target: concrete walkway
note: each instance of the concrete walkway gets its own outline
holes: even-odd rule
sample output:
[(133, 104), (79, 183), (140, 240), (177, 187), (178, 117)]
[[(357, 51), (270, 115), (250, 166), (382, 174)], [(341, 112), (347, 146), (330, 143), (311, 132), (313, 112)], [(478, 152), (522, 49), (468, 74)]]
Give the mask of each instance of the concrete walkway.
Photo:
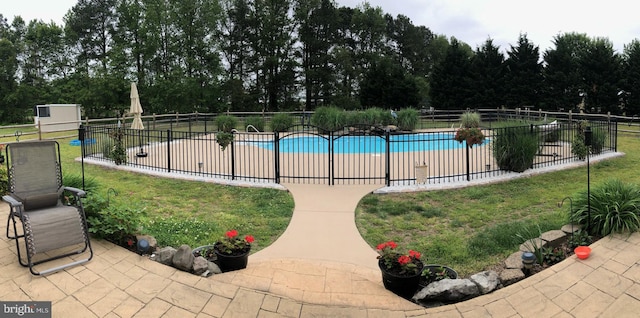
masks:
[[(0, 299), (4, 301), (52, 301), (53, 317), (580, 317), (637, 317), (640, 310), (640, 234), (608, 237), (593, 244), (592, 257), (583, 261), (572, 257), (532, 277), (487, 295), (453, 305), (427, 309), (400, 298), (384, 289), (376, 263), (376, 253), (360, 237), (355, 226), (353, 211), (360, 198), (373, 190), (376, 186), (287, 185), (294, 197), (296, 205), (291, 223), (281, 238), (271, 246), (251, 256), (247, 269), (206, 278), (198, 277), (149, 260), (105, 241), (92, 240), (96, 254), (92, 262), (44, 277), (34, 277), (18, 264), (14, 243), (3, 236), (0, 245)], [(3, 203), (0, 207), (0, 217), (7, 218), (8, 206)]]

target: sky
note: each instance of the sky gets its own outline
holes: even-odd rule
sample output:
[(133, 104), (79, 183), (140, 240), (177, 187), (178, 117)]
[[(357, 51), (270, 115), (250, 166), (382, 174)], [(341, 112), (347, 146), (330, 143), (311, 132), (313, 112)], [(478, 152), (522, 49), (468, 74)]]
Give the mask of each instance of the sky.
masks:
[[(516, 45), (520, 34), (526, 34), (531, 43), (539, 47), (541, 53), (550, 48), (554, 48), (553, 41), (555, 36), (569, 32), (583, 33), (590, 37), (606, 37), (611, 41), (615, 50), (622, 54), (623, 47), (636, 38), (640, 39), (640, 21), (637, 17), (637, 8), (633, 1), (625, 0), (546, 0), (528, 1), (506, 0), (368, 0), (369, 4), (374, 7), (380, 7), (384, 13), (388, 13), (395, 17), (400, 14), (410, 17), (414, 25), (422, 25), (430, 29), (433, 33), (455, 38), (468, 44), (474, 49), (480, 46), (489, 38), (504, 51), (512, 45)], [(61, 25), (63, 17), (70, 8), (77, 3), (77, 0), (0, 0), (0, 12), (11, 22), (15, 15), (20, 15), (27, 22), (33, 19), (39, 19), (45, 22), (53, 21)], [(363, 0), (335, 0), (338, 6), (356, 7), (362, 4)]]

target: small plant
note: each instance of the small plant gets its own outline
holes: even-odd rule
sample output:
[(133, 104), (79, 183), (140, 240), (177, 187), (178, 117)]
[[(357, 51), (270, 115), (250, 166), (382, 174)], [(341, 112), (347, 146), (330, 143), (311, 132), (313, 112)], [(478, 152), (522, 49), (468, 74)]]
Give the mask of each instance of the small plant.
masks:
[(540, 225), (537, 225), (537, 233), (534, 233), (531, 229), (527, 227), (523, 227), (516, 235), (527, 250), (535, 255), (538, 264), (542, 265), (544, 261), (544, 252), (542, 242), (539, 238), (542, 233)]
[(128, 239), (139, 232), (144, 209), (142, 209), (126, 206), (114, 205), (110, 205), (97, 212), (87, 216), (87, 220), (89, 227), (88, 231), (100, 238), (105, 239), (119, 245), (124, 245)]
[(588, 150), (587, 146), (584, 143), (583, 136), (578, 135), (580, 134), (575, 134), (574, 138), (573, 139), (571, 147), (571, 151), (574, 156), (580, 160), (584, 160), (586, 158)]
[(236, 117), (229, 115), (220, 115), (215, 118), (215, 122), (217, 126), (218, 130), (218, 131), (223, 132), (231, 133), (236, 127), (238, 123), (238, 119)]
[(612, 233), (632, 232), (640, 230), (640, 189), (637, 185), (629, 183), (625, 183), (617, 179), (612, 179), (606, 181), (600, 185), (593, 187), (590, 191), (590, 200), (588, 200), (587, 191), (583, 191), (578, 193), (573, 205), (573, 211), (570, 211), (569, 219), (572, 223), (581, 224), (585, 230), (589, 224), (591, 229), (587, 229), (590, 235), (606, 236)]
[(346, 112), (341, 109), (334, 107), (323, 106), (317, 108), (311, 118), (311, 123), (319, 128), (324, 133), (336, 131), (341, 128), (346, 124), (347, 116)]
[(112, 159), (116, 165), (121, 165), (127, 163), (127, 157), (126, 148), (124, 145), (124, 129), (121, 127), (117, 127), (119, 128), (114, 129), (109, 132), (109, 136), (114, 143), (110, 143), (110, 147), (106, 151), (106, 157)]
[(544, 264), (551, 266), (560, 262), (566, 258), (566, 254), (562, 248), (555, 247), (557, 248), (543, 248), (542, 250), (543, 256), (543, 260)]
[(467, 111), (463, 113), (460, 117), (461, 124), (462, 128), (479, 128), (480, 126), (480, 118), (481, 120), (480, 113)]
[(568, 242), (569, 248), (573, 249), (579, 246), (587, 246), (593, 243), (593, 237), (589, 235), (587, 231), (583, 230), (579, 230), (573, 234), (570, 238)]
[(384, 265), (387, 271), (396, 273), (400, 275), (412, 276), (418, 274), (422, 269), (422, 264), (420, 260), (421, 253), (411, 250), (409, 250), (408, 254), (401, 254), (396, 251), (397, 245), (394, 241), (389, 241), (389, 242), (378, 244), (377, 249), (379, 254), (378, 258)]
[(496, 135), (492, 143), (494, 156), (501, 170), (519, 172), (523, 172), (532, 167), (535, 156), (538, 151), (539, 141), (537, 134), (530, 127), (524, 126), (518, 126), (514, 127), (508, 127), (496, 130)]
[(231, 230), (226, 232), (224, 237), (215, 244), (215, 248), (221, 253), (229, 255), (238, 255), (243, 254), (249, 251), (251, 247), (251, 245), (254, 241), (254, 237), (251, 235), (247, 235), (243, 238), (240, 238), (237, 230)]
[(414, 130), (417, 126), (419, 119), (419, 115), (418, 111), (414, 109), (409, 108), (407, 109), (403, 109), (397, 112), (397, 123), (399, 130), (410, 131)]
[(442, 280), (446, 278), (451, 278), (447, 270), (444, 266), (440, 266), (436, 268), (435, 267), (432, 271), (432, 268), (425, 268), (422, 272), (421, 274), (424, 279), (425, 285), (429, 285), (428, 284), (433, 282)]
[(286, 132), (292, 125), (293, 127), (294, 120), (292, 116), (290, 114), (286, 113), (277, 113), (279, 114), (275, 114), (271, 120), (270, 125), (272, 131), (276, 132)]
[(250, 116), (245, 119), (245, 123), (247, 127), (252, 126), (258, 130), (258, 131), (263, 132), (265, 129), (265, 121), (263, 117), (255, 116)]
[(226, 149), (231, 142), (233, 142), (234, 138), (234, 134), (230, 132), (218, 132), (216, 135), (216, 141), (220, 146), (222, 151), (226, 150)]

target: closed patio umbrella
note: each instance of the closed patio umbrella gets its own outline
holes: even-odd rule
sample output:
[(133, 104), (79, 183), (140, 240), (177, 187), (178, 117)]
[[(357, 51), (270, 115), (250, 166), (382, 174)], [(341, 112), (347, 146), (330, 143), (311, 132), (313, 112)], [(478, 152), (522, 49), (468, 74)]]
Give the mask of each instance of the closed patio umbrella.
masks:
[(143, 112), (136, 84), (131, 82), (131, 94), (130, 92), (131, 103), (129, 113), (134, 115), (134, 119), (132, 124), (131, 129), (143, 130), (144, 128), (141, 118), (141, 115)]
[(131, 103), (129, 113), (135, 115), (130, 129), (135, 129), (139, 131), (138, 133), (139, 137), (140, 148), (140, 152), (135, 155), (138, 157), (146, 157), (148, 153), (145, 153), (143, 149), (140, 131), (145, 129), (141, 117), (141, 115), (143, 112), (136, 84), (132, 82), (131, 85), (131, 94), (130, 92)]

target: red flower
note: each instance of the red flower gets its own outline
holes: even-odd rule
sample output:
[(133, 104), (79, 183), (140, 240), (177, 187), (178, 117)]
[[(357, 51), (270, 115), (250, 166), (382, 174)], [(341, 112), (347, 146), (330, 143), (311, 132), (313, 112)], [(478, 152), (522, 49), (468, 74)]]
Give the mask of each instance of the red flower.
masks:
[(387, 243), (382, 243), (377, 245), (377, 250), (383, 250), (387, 245)]
[(409, 251), (409, 256), (415, 259), (420, 259), (421, 255), (421, 253), (416, 251), (410, 250)]
[(389, 241), (388, 243), (387, 241), (388, 246), (392, 249), (393, 249), (397, 248), (397, 244), (393, 241)]
[(408, 264), (411, 260), (412, 259), (408, 256), (406, 255), (400, 255), (397, 261), (402, 266)]
[(247, 241), (249, 243), (253, 243), (254, 241), (254, 237), (252, 235), (248, 235), (246, 236), (245, 237), (245, 241)]
[(226, 232), (225, 236), (229, 238), (233, 238), (237, 236), (238, 235), (238, 231), (236, 230), (231, 230)]

